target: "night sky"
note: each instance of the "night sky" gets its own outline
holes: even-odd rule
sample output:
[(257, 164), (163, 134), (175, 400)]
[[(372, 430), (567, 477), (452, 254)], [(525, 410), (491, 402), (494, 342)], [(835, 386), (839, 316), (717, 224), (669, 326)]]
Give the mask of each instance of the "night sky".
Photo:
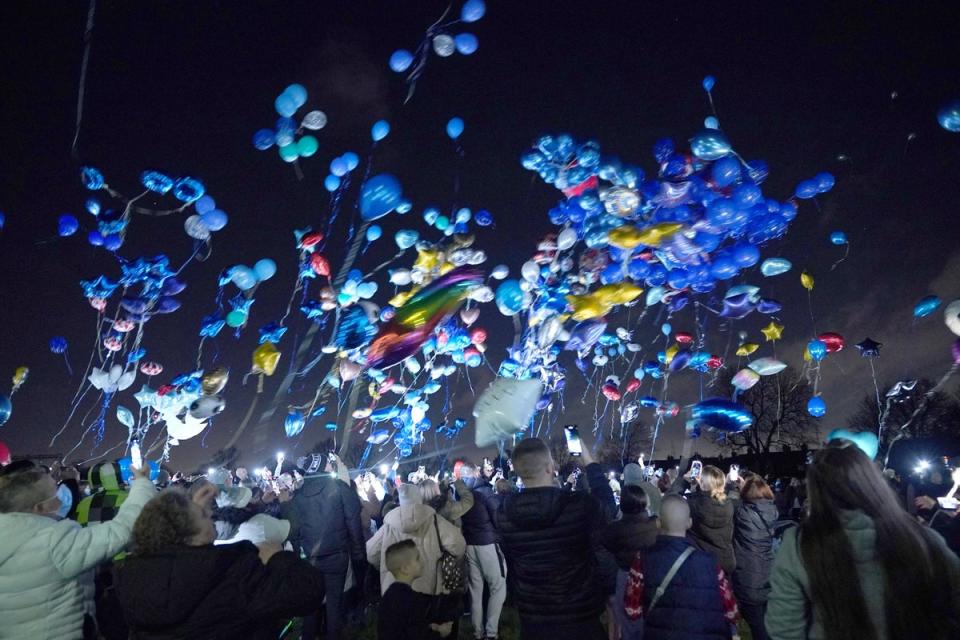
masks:
[[(541, 132), (568, 132), (653, 173), (652, 143), (665, 135), (683, 144), (710, 112), (700, 80), (712, 73), (719, 121), (741, 156), (766, 159), (772, 170), (764, 194), (785, 200), (799, 180), (830, 170), (838, 185), (817, 204), (805, 200), (787, 235), (762, 250), (794, 261), (794, 272), (767, 280), (755, 269), (741, 277), (783, 303), (784, 340), (776, 347), (780, 357), (796, 365), (814, 329), (798, 273), (805, 268), (817, 279), (811, 302), (817, 330), (844, 334), (849, 348), (824, 362), (822, 387), (829, 410), (820, 430), (843, 426), (864, 395), (873, 391), (869, 364), (851, 346), (868, 336), (885, 344), (876, 365), (881, 384), (914, 377), (939, 378), (950, 364), (950, 335), (938, 313), (915, 322), (911, 308), (924, 295), (960, 298), (960, 137), (937, 126), (936, 111), (960, 95), (960, 12), (954, 3), (688, 3), (489, 1), (485, 18), (469, 28), (480, 38), (476, 55), (431, 58), (411, 102), (404, 106), (405, 85), (386, 65), (393, 49), (414, 47), (447, 3), (422, 0), (415, 2), (98, 2), (78, 160), (70, 157), (87, 2), (9, 1), (0, 5), (0, 208), (8, 219), (0, 238), (0, 376), (29, 365), (32, 377), (14, 398), (14, 414), (0, 434), (16, 453), (65, 452), (84, 432), (77, 419), (50, 450), (49, 437), (63, 425), (93, 343), (96, 318), (77, 281), (118, 272), (113, 258), (85, 242), (94, 220), (82, 210), (88, 194), (77, 179), (81, 162), (100, 167), (113, 187), (128, 195), (139, 193), (139, 172), (149, 168), (200, 177), (231, 221), (214, 239), (212, 257), (187, 267), (182, 310), (153, 320), (146, 327), (147, 358), (165, 365), (164, 379), (194, 367), (201, 317), (213, 311), (218, 273), (231, 264), (274, 258), (279, 273), (259, 289), (248, 329), (236, 340), (227, 328), (205, 354), (232, 368), (226, 409), (207, 435), (175, 449), (173, 465), (186, 468), (202, 464), (226, 441), (254, 398), (255, 383), (240, 386), (261, 326), (282, 316), (297, 273), (293, 231), (323, 219), (330, 201), (322, 185), (330, 159), (350, 149), (366, 157), (371, 123), (385, 117), (393, 131), (375, 155), (375, 170), (397, 174), (415, 212), (383, 219), (384, 237), (363, 259), (368, 268), (391, 254), (397, 228), (425, 228), (419, 214), (426, 206), (487, 208), (498, 225), (478, 231), (476, 245), (517, 273), (540, 237), (554, 229), (545, 215), (561, 194), (519, 165), (519, 156)], [(322, 109), (329, 117), (317, 155), (302, 162), (303, 181), (273, 151), (257, 152), (250, 143), (253, 132), (274, 123), (273, 99), (292, 81), (309, 89), (308, 109)], [(165, 253), (178, 265), (193, 250), (179, 217), (137, 217), (121, 254), (129, 258)], [(488, 354), (496, 367), (513, 330), (492, 304), (484, 307), (479, 323), (494, 334)], [(684, 418), (669, 420), (657, 448), (661, 454), (680, 453)], [(289, 367), (293, 336), (308, 326), (295, 314), (277, 376), (267, 381), (264, 403)], [(459, 162), (443, 126), (455, 114), (467, 123)], [(327, 367), (294, 384), (290, 403), (306, 403)], [(57, 217), (66, 211), (79, 217), (82, 231), (72, 238), (57, 238)], [(592, 425), (593, 402), (586, 409), (570, 396), (564, 421)], [(55, 334), (67, 337), (74, 378), (47, 346)], [(465, 383), (455, 389), (454, 415), (468, 416), (474, 399)], [(830, 270), (843, 251), (827, 239), (832, 230), (844, 230), (851, 241), (849, 259)], [(283, 434), (284, 405), (273, 417), (271, 446), (293, 451)], [(768, 317), (755, 314), (736, 324), (758, 342)], [(104, 443), (93, 456), (120, 442), (126, 432), (111, 414)], [(323, 418), (308, 426), (300, 452), (321, 438)], [(670, 320), (676, 329), (693, 330), (692, 305)], [(689, 383), (670, 397), (683, 405), (698, 400)], [(477, 392), (493, 378), (487, 368), (471, 371)], [(727, 334), (708, 333), (707, 347), (722, 353)], [(142, 377), (118, 401), (133, 408)], [(649, 341), (657, 330), (650, 317), (637, 331)], [(91, 457), (90, 435), (72, 459)], [(342, 252), (334, 247), (329, 256), (336, 271)], [(246, 462), (254, 456), (241, 438)], [(580, 381), (567, 393), (583, 393)]]

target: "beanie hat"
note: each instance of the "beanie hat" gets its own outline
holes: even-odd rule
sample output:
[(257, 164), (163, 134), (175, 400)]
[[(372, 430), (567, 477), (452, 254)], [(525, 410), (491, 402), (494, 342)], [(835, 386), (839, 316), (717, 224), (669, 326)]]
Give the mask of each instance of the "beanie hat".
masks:
[(630, 463), (625, 466), (623, 472), (623, 484), (627, 486), (640, 486), (643, 481), (643, 471), (639, 464), (635, 463)]

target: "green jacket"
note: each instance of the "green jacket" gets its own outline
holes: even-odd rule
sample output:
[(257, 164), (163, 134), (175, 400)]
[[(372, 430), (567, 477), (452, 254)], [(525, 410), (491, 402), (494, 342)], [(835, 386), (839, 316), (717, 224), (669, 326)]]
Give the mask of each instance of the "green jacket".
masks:
[[(797, 536), (797, 528), (793, 527), (784, 533), (782, 543), (774, 563), (771, 578), (771, 589), (765, 621), (766, 629), (771, 640), (820, 640), (826, 637), (810, 598), (809, 578), (804, 568)], [(841, 519), (844, 523), (844, 530), (851, 544), (868, 614), (877, 632), (877, 640), (895, 640), (888, 639), (884, 609), (884, 589), (885, 581), (882, 566), (875, 554), (876, 533), (872, 519), (859, 510), (842, 512)], [(954, 585), (960, 573), (960, 560), (948, 549), (940, 536), (932, 531), (934, 537), (946, 552), (946, 556), (953, 565)]]

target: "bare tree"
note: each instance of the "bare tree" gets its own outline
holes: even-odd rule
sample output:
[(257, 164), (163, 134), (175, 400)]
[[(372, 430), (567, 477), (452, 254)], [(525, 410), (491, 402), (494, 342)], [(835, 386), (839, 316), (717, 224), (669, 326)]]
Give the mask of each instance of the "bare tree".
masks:
[[(807, 404), (813, 391), (809, 382), (789, 366), (779, 374), (762, 376), (754, 386), (745, 392), (740, 392), (737, 399), (755, 418), (750, 428), (737, 434), (718, 434), (717, 445), (730, 450), (744, 450), (748, 453), (758, 455), (761, 459), (776, 447), (798, 449), (805, 445), (818, 440), (818, 425), (807, 412)], [(718, 378), (717, 387), (721, 394), (732, 397), (735, 390), (731, 382), (734, 372), (729, 370)]]
[(894, 440), (900, 437), (909, 438), (947, 436), (955, 437), (960, 427), (960, 397), (939, 390), (928, 395), (935, 383), (928, 378), (884, 387), (880, 396), (881, 403), (878, 407), (876, 394), (867, 394), (863, 399), (858, 410), (848, 421), (848, 427), (852, 430), (863, 430), (878, 431), (882, 414), (883, 422), (880, 441), (880, 452), (886, 451)]
[(639, 421), (635, 421), (614, 429), (612, 434), (607, 434), (600, 446), (596, 457), (598, 462), (618, 466), (623, 466), (631, 462), (637, 462), (640, 455), (650, 450), (652, 438), (652, 433), (650, 429)]

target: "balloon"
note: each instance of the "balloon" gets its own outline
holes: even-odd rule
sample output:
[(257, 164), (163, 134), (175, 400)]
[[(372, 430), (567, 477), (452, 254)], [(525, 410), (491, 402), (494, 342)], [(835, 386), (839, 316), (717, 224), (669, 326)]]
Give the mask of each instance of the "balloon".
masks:
[(403, 49), (399, 49), (392, 54), (389, 60), (389, 66), (394, 72), (401, 73), (407, 70), (411, 65), (413, 61), (413, 55), (408, 51)]
[(248, 316), (246, 312), (239, 310), (233, 310), (228, 313), (226, 317), (226, 324), (231, 327), (238, 328), (246, 324)]
[(284, 421), (284, 426), (287, 437), (295, 437), (301, 433), (305, 425), (305, 418), (303, 413), (298, 410), (290, 410)]
[(712, 398), (700, 402), (694, 405), (691, 412), (691, 421), (696, 428), (704, 426), (709, 429), (733, 433), (737, 433), (745, 430), (753, 424), (753, 416), (743, 405), (721, 398)]
[(374, 242), (382, 236), (382, 229), (377, 225), (372, 225), (367, 228), (366, 233), (366, 238), (367, 242)]
[(521, 274), (524, 280), (532, 283), (536, 283), (540, 276), (540, 268), (534, 261), (526, 261), (521, 268)]
[(766, 357), (761, 357), (749, 363), (747, 366), (761, 376), (776, 374), (784, 370), (787, 366), (785, 363), (774, 358)]
[(390, 129), (390, 124), (385, 120), (380, 120), (375, 122), (371, 129), (371, 137), (373, 141), (378, 142), (384, 139), (389, 135)]
[(825, 441), (829, 442), (840, 439), (852, 442), (872, 460), (876, 457), (879, 447), (879, 443), (876, 434), (869, 432), (853, 432), (843, 429), (837, 429), (830, 432)]
[(509, 274), (509, 268), (505, 265), (500, 264), (494, 267), (491, 272), (491, 277), (496, 280), (504, 280)]
[(490, 225), (494, 222), (492, 216), (487, 210), (480, 210), (475, 214), (474, 219), (476, 223), (480, 226), (485, 227)]
[(830, 234), (830, 240), (832, 244), (837, 245), (842, 245), (847, 244), (848, 241), (846, 235), (843, 231), (835, 231)]
[(792, 264), (788, 259), (775, 257), (766, 259), (761, 265), (761, 273), (766, 277), (771, 277), (785, 273), (792, 268)]
[(800, 199), (810, 199), (814, 197), (819, 193), (818, 184), (815, 180), (802, 180), (797, 186), (795, 190), (795, 196)]
[(89, 232), (88, 237), (88, 241), (90, 245), (95, 246), (102, 246), (104, 243), (104, 236), (98, 231), (94, 230)]
[(960, 131), (960, 99), (949, 103), (943, 107), (938, 111), (937, 118), (940, 125), (945, 130), (956, 133)]
[[(218, 231), (224, 228), (228, 221), (228, 217), (226, 213), (218, 209), (211, 209), (200, 214), (200, 221), (205, 227), (211, 231)], [(188, 234), (190, 233), (188, 229)]]
[(461, 20), (466, 23), (470, 23), (478, 21), (484, 16), (486, 8), (484, 0), (468, 0), (464, 4), (461, 10)]
[(571, 228), (566, 228), (557, 236), (557, 246), (559, 250), (564, 251), (573, 247), (577, 240), (577, 234), (575, 230)]
[(475, 442), (478, 447), (486, 447), (512, 436), (524, 430), (533, 416), (542, 391), (542, 384), (535, 379), (520, 380), (509, 378), (498, 377), (483, 393), (474, 406), (473, 415), (476, 419), (476, 427)]
[(145, 362), (140, 365), (140, 369), (141, 373), (150, 377), (157, 375), (163, 372), (163, 367), (159, 363), (153, 362)]
[(378, 174), (365, 182), (361, 191), (360, 206), (362, 219), (369, 222), (384, 216), (394, 210), (401, 200), (401, 186), (395, 177), (389, 174)]
[(504, 315), (511, 316), (516, 314), (523, 308), (524, 300), (524, 293), (520, 286), (519, 280), (504, 280), (497, 288), (495, 296), (496, 303), (499, 309)]
[(925, 317), (933, 313), (941, 304), (941, 299), (935, 295), (930, 295), (921, 299), (915, 306), (913, 311), (913, 315), (918, 318)]
[(745, 343), (740, 345), (739, 345), (735, 353), (738, 356), (747, 356), (753, 353), (759, 348), (759, 344), (753, 343)]
[(702, 85), (704, 89), (708, 93), (712, 91), (712, 90), (715, 85), (715, 79), (713, 75), (708, 75), (703, 78)]
[(324, 180), (324, 188), (329, 192), (333, 192), (337, 190), (340, 186), (341, 182), (340, 178), (334, 175), (328, 175)]
[(281, 93), (275, 100), (275, 109), (279, 115), (286, 117), (290, 117), (296, 112), (297, 108), (296, 102), (293, 97), (285, 93)]
[(6, 395), (0, 392), (0, 426), (4, 425), (9, 419), (12, 412), (12, 404), (10, 398)]
[[(8, 446), (4, 442), (0, 441), (0, 466), (4, 466), (10, 464), (12, 460), (12, 455)], [(0, 424), (2, 424), (2, 420), (0, 420)]]
[(296, 143), (292, 142), (291, 143), (284, 145), (278, 147), (278, 152), (282, 160), (289, 163), (295, 162), (300, 156), (300, 154)]
[(826, 343), (818, 339), (810, 341), (807, 345), (807, 351), (813, 360), (819, 362), (827, 355), (828, 351)]
[(29, 374), (29, 370), (26, 366), (21, 366), (16, 369), (14, 375), (12, 379), (13, 385), (13, 391), (17, 390), (25, 383), (28, 378)]
[(478, 48), (478, 40), (476, 36), (470, 33), (465, 32), (456, 35), (454, 39), (456, 48), (458, 52), (464, 55), (472, 55)]
[(802, 272), (800, 277), (802, 286), (810, 292), (814, 287), (814, 278), (805, 271)]
[(302, 122), (302, 126), (306, 129), (311, 130), (319, 130), (325, 127), (327, 120), (326, 114), (323, 111), (316, 110), (306, 113)]
[(959, 337), (960, 335), (960, 299), (950, 302), (944, 309), (944, 321), (949, 330)]
[(242, 265), (238, 265), (231, 268), (229, 272), (231, 280), (237, 287), (243, 291), (251, 290), (258, 282), (257, 276), (254, 270), (248, 267)]
[(715, 129), (704, 129), (691, 139), (691, 151), (693, 155), (702, 160), (709, 161), (717, 160), (731, 153), (732, 149), (729, 141), (723, 133)]
[(721, 188), (725, 188), (736, 182), (740, 178), (741, 172), (740, 162), (735, 157), (727, 156), (716, 161), (711, 168), (711, 178), (716, 185)]
[(862, 357), (878, 357), (880, 348), (883, 344), (875, 341), (873, 341), (868, 337), (856, 345)]
[(455, 42), (453, 38), (445, 33), (442, 33), (433, 37), (432, 44), (433, 50), (439, 57), (448, 57), (454, 53), (455, 49)]
[(226, 406), (225, 400), (219, 396), (204, 395), (192, 402), (189, 408), (189, 415), (198, 420), (205, 420), (215, 416), (222, 412)]
[(395, 232), (395, 244), (402, 250), (406, 250), (413, 246), (419, 240), (419, 234), (416, 230), (403, 229)]
[(118, 421), (129, 429), (133, 428), (135, 421), (134, 417), (131, 411), (120, 404), (116, 409), (116, 413)]
[(820, 396), (811, 397), (807, 404), (807, 410), (810, 415), (814, 417), (821, 417), (825, 414), (827, 409), (826, 404)]
[(462, 119), (458, 117), (454, 117), (449, 120), (446, 126), (446, 133), (451, 140), (456, 140), (461, 136), (464, 130), (464, 123)]
[(296, 143), (296, 150), (299, 157), (304, 157), (304, 158), (313, 156), (318, 150), (319, 144), (316, 138), (311, 135), (303, 135)]
[(773, 341), (781, 339), (782, 331), (783, 333), (784, 326), (772, 321), (765, 327), (761, 330), (767, 341)]
[(265, 342), (258, 347), (253, 353), (253, 366), (252, 371), (255, 373), (261, 373), (271, 377), (274, 374), (281, 355), (279, 351), (272, 342)]
[(751, 368), (745, 368), (737, 372), (731, 379), (731, 384), (737, 389), (744, 391), (753, 387), (760, 380), (760, 374), (755, 371)]
[(263, 151), (268, 149), (275, 144), (276, 140), (274, 131), (270, 129), (260, 129), (253, 135), (253, 143), (256, 149)]
[(59, 217), (58, 226), (58, 232), (61, 237), (67, 237), (75, 234), (79, 227), (79, 221), (72, 215), (68, 214), (64, 214)]
[(55, 354), (63, 354), (67, 350), (68, 344), (66, 339), (62, 337), (54, 337), (50, 339), (49, 345), (50, 351)]
[(256, 262), (253, 268), (253, 271), (258, 281), (264, 281), (268, 280), (274, 276), (277, 268), (275, 261), (265, 258)]

